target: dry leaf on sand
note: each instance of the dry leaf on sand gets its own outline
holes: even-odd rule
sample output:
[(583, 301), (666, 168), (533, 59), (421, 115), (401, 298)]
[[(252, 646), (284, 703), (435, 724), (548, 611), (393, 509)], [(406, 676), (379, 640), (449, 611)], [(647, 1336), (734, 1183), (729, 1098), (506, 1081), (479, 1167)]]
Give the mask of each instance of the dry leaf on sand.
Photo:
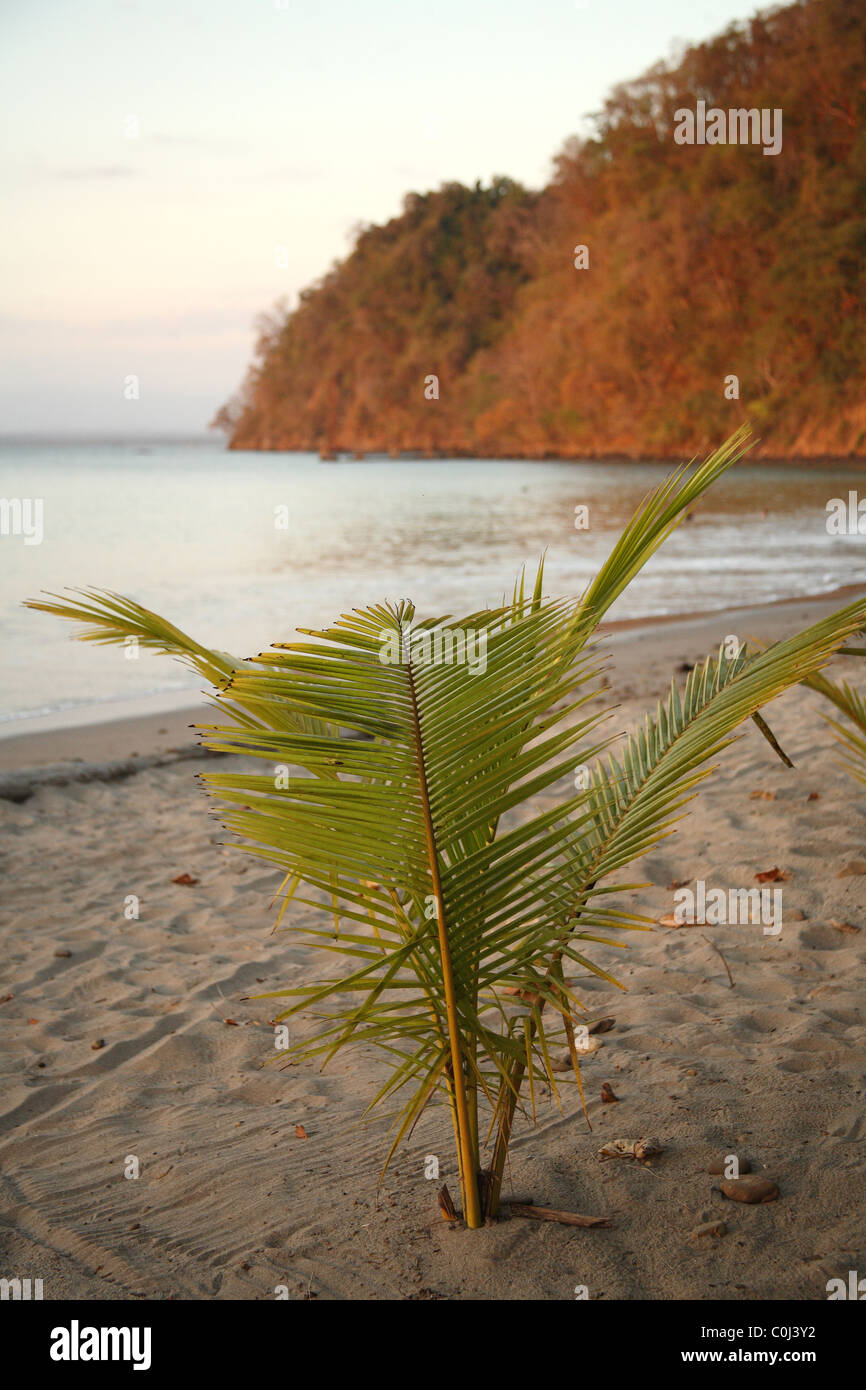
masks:
[(791, 876), (789, 872), (775, 867), (769, 870), (755, 873), (755, 880), (760, 883), (778, 882), (790, 880)]
[(663, 1148), (655, 1138), (641, 1138), (634, 1141), (619, 1139), (608, 1141), (598, 1152), (598, 1157), (601, 1162), (617, 1158), (632, 1158), (642, 1162), (662, 1154)]

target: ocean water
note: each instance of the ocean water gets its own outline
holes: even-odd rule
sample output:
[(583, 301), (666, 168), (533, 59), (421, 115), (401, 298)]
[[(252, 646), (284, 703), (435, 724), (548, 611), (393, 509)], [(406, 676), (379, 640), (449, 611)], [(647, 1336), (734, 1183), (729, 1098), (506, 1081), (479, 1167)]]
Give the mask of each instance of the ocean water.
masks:
[[(315, 454), (238, 453), (207, 442), (0, 442), (0, 499), (41, 499), (44, 533), (40, 544), (26, 544), (24, 535), (0, 534), (0, 734), (26, 731), (28, 717), (54, 715), (57, 723), (74, 722), (74, 712), (96, 705), (120, 716), (159, 691), (185, 704), (202, 684), (179, 663), (148, 653), (129, 661), (122, 650), (73, 642), (71, 624), (21, 607), (23, 599), (76, 586), (103, 587), (134, 597), (204, 642), (243, 657), (292, 636), (297, 626), (323, 625), (348, 608), (386, 599), (412, 598), (425, 615), (459, 614), (499, 600), (525, 561), (530, 572), (546, 549), (548, 593), (577, 595), (589, 581), (642, 496), (670, 470), (664, 465), (476, 460), (321, 462)], [(617, 619), (706, 610), (828, 591), (847, 583), (866, 582), (866, 537), (827, 535), (826, 501), (866, 487), (862, 470), (743, 463), (724, 478), (646, 568), (609, 616)], [(588, 507), (589, 529), (575, 527), (575, 507)]]

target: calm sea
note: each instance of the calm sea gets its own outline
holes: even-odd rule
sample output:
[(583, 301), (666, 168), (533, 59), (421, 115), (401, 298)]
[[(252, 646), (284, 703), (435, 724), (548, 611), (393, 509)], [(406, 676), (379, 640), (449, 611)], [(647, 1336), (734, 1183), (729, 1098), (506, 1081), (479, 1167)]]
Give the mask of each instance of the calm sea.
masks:
[[(408, 596), (429, 615), (459, 614), (499, 600), (524, 561), (531, 570), (546, 548), (548, 592), (577, 595), (594, 573), (639, 500), (669, 469), (656, 465), (482, 460), (322, 462), (313, 454), (232, 453), (209, 441), (176, 443), (0, 443), (0, 499), (43, 499), (44, 538), (29, 546), (21, 535), (0, 535), (0, 733), (25, 731), (28, 716), (55, 714), (61, 723), (86, 706), (110, 706), (105, 715), (133, 712), (134, 702), (158, 692), (174, 692), (182, 705), (202, 684), (180, 665), (149, 653), (127, 661), (122, 650), (74, 643), (68, 623), (21, 608), (22, 599), (69, 586), (106, 587), (134, 597), (206, 643), (244, 657), (291, 636), (296, 626), (322, 625), (349, 607)], [(825, 592), (845, 583), (866, 582), (866, 539), (827, 535), (826, 502), (864, 484), (863, 471), (743, 464), (714, 488), (691, 523), (682, 526), (617, 605), (612, 617), (624, 618), (692, 611)], [(589, 508), (589, 529), (575, 529), (575, 507)]]

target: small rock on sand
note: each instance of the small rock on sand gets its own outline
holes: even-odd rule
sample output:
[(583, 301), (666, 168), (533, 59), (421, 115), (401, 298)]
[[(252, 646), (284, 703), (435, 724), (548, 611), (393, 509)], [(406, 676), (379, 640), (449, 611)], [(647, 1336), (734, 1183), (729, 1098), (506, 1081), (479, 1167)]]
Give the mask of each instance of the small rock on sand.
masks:
[(779, 1190), (776, 1184), (769, 1179), (756, 1175), (750, 1175), (734, 1179), (724, 1179), (720, 1184), (720, 1189), (727, 1198), (748, 1204), (762, 1204), (776, 1200), (779, 1195)]
[(714, 1220), (702, 1224), (694, 1228), (690, 1234), (692, 1238), (697, 1239), (706, 1236), (721, 1237), (727, 1234), (728, 1229), (725, 1222), (721, 1220)]

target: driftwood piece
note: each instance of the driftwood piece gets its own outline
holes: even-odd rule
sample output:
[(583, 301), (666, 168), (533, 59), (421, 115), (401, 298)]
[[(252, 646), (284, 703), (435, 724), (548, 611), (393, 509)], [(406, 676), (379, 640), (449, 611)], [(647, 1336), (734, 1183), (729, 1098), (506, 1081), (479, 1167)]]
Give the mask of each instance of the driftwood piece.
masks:
[(612, 1225), (608, 1217), (587, 1216), (536, 1205), (510, 1202), (509, 1205), (511, 1216), (523, 1217), (556, 1222), (563, 1224), (581, 1227), (606, 1227)]

